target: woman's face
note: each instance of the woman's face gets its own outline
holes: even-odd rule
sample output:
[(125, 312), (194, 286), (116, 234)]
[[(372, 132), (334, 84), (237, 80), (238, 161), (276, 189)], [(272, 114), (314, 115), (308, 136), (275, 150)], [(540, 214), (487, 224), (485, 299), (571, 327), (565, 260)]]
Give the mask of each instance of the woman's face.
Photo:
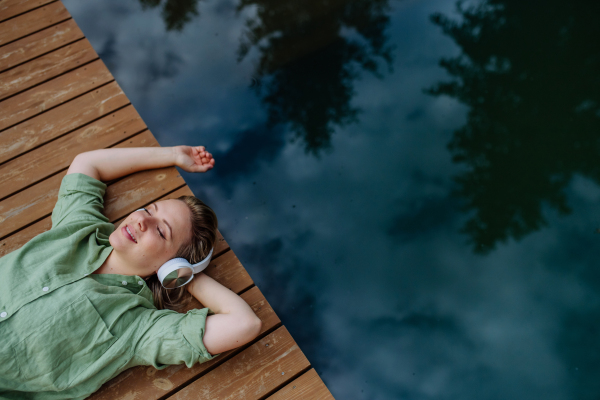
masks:
[(182, 245), (189, 243), (191, 235), (191, 213), (187, 205), (179, 200), (172, 199), (153, 203), (146, 207), (147, 212), (143, 210), (134, 212), (128, 216), (110, 236), (110, 243), (119, 258), (133, 274), (144, 277), (155, 273), (163, 263), (173, 258)]

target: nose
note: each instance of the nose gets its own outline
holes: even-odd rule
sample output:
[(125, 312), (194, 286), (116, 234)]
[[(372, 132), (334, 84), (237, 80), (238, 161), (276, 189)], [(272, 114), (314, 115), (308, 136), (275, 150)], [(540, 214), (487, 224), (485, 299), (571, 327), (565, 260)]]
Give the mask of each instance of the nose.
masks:
[(138, 214), (137, 224), (140, 231), (146, 231), (147, 228), (150, 221), (148, 220), (152, 218), (145, 210), (141, 210), (140, 213), (136, 213)]

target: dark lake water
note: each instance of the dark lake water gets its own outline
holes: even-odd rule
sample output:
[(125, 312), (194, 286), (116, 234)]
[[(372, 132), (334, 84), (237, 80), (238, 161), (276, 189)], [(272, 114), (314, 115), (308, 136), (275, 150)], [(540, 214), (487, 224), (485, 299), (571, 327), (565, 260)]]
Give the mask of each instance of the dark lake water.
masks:
[(162, 146), (181, 144), (206, 145), (215, 155), (217, 166), (209, 174), (183, 174), (193, 192), (216, 210), (224, 236), (337, 399), (598, 399), (600, 395), (600, 245), (600, 60), (600, 3), (588, 1), (530, 1), (502, 0), (464, 3), (461, 10), (452, 1), (322, 0), (286, 1), (64, 0), (65, 4)]

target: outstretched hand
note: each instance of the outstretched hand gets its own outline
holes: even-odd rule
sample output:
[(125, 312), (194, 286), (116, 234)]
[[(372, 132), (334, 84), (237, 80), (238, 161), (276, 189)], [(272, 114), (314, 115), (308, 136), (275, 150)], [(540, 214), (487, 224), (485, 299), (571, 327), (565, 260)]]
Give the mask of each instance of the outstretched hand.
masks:
[(207, 152), (204, 146), (198, 146), (194, 147), (188, 146), (175, 146), (174, 149), (176, 160), (176, 165), (187, 172), (206, 172), (214, 167), (215, 161), (211, 153)]

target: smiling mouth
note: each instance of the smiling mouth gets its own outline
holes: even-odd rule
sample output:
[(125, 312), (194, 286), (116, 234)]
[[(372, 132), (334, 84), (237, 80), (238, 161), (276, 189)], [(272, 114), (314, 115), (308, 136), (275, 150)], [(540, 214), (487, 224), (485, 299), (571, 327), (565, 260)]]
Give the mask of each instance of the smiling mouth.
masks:
[(125, 229), (131, 238), (136, 244), (137, 242), (137, 241), (131, 232), (128, 226), (126, 226)]

